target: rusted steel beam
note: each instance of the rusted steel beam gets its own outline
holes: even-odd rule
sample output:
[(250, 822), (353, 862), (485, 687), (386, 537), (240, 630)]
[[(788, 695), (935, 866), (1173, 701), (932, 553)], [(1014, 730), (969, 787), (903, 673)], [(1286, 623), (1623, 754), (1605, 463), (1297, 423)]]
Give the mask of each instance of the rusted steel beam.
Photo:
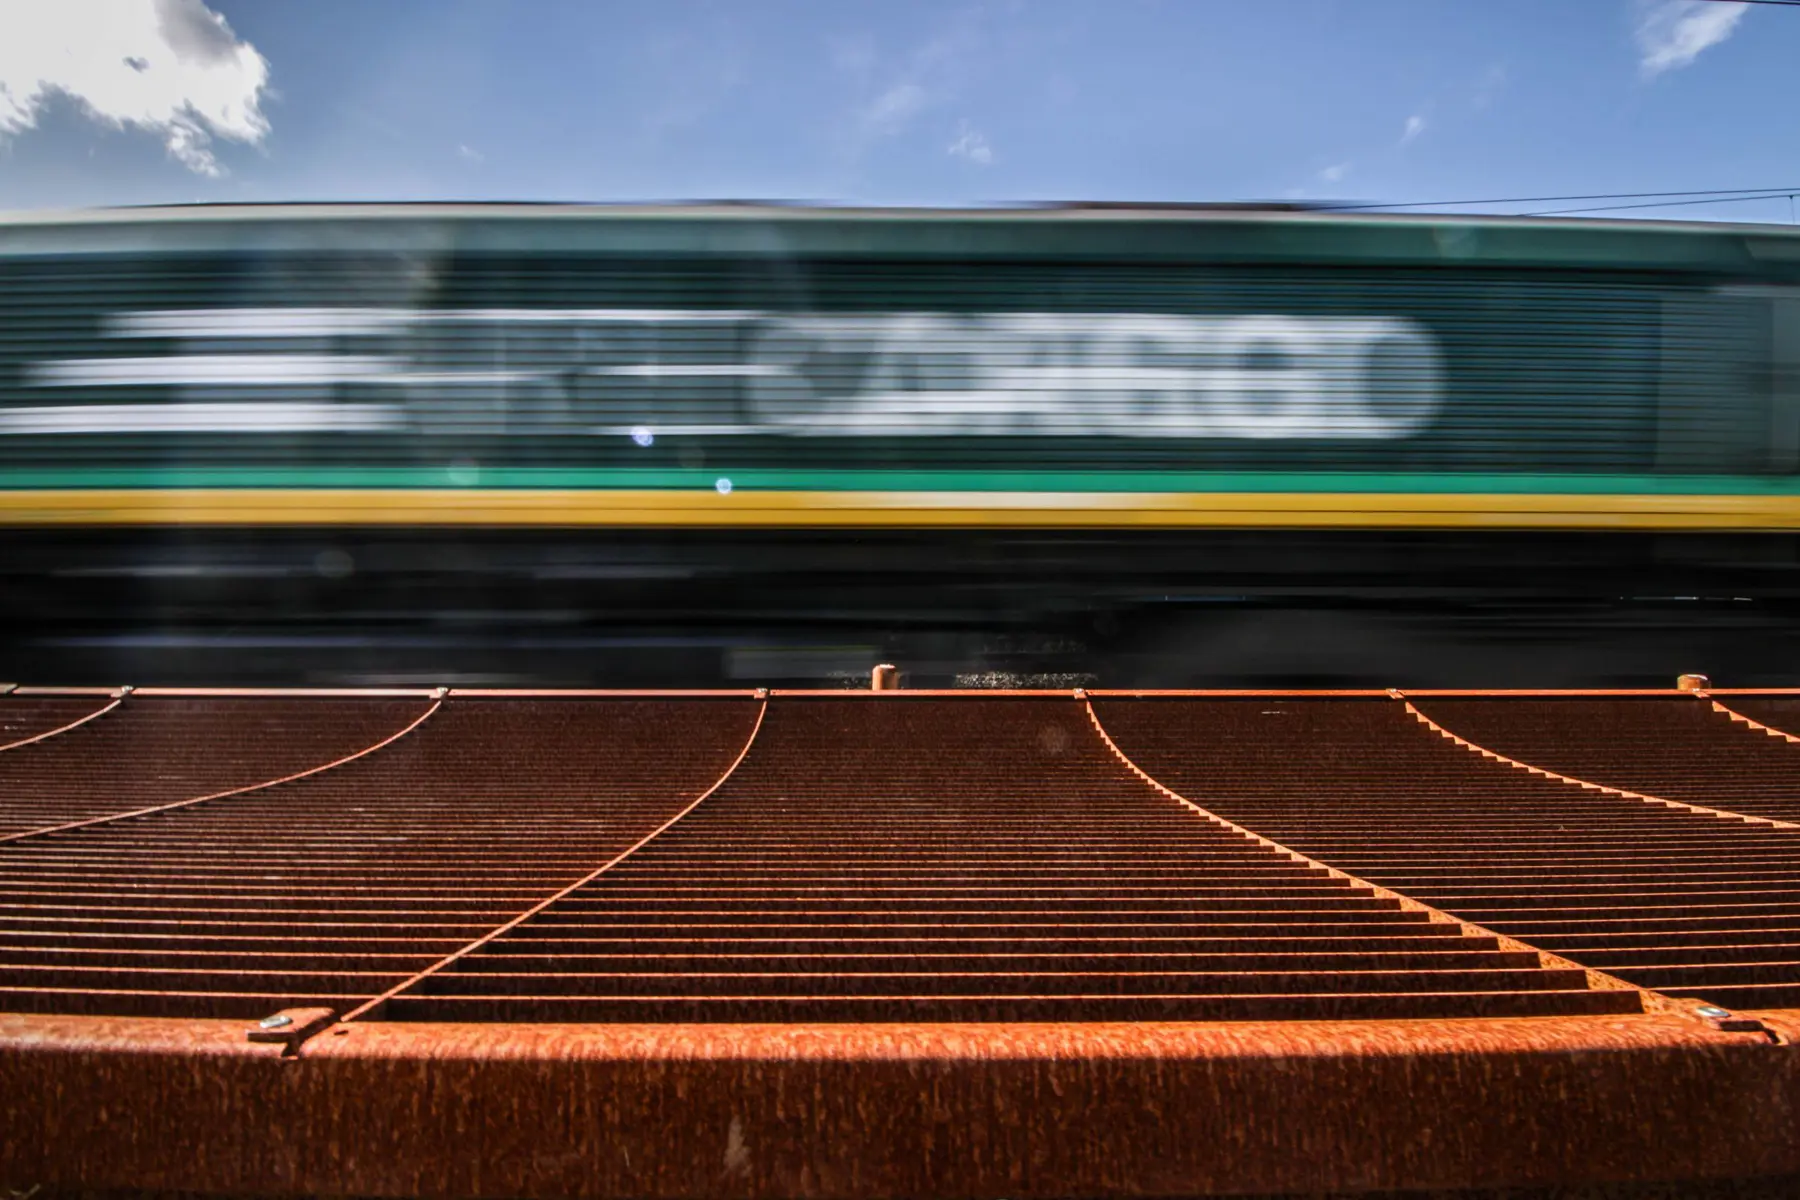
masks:
[(365, 687), (165, 687), (147, 686), (136, 689), (136, 694), (148, 697), (181, 698), (266, 698), (427, 699), (435, 698), (440, 689), (425, 687), (395, 688)]
[[(1684, 697), (1690, 697), (1694, 694), (1687, 689), (1667, 688), (1609, 689), (1601, 688), (1543, 689), (1427, 689), (1405, 688), (1406, 695), (1424, 698), (1529, 698)], [(1394, 689), (1389, 689), (1380, 694), (1390, 694)]]
[(741, 699), (758, 698), (759, 690), (754, 688), (718, 689), (540, 689), (464, 688), (450, 688), (452, 698), (512, 698), (661, 699), (717, 699), (724, 698)]
[[(145, 686), (125, 689), (147, 697), (432, 698), (438, 689), (423, 687), (181, 687)], [(755, 696), (757, 689), (623, 688), (607, 689), (449, 687), (446, 694), (454, 698), (744, 698)], [(1171, 697), (1200, 698), (1372, 698), (1391, 694), (1388, 688), (1335, 689), (1242, 688), (1208, 689), (1087, 688), (1087, 693), (1097, 698)], [(1697, 693), (1676, 688), (1472, 689), (1408, 689), (1407, 695), (1425, 698), (1691, 697)], [(1046, 698), (1069, 696), (1069, 688), (1035, 689), (956, 688), (908, 690), (909, 697), (947, 697), (992, 698), (1011, 696)], [(11, 695), (23, 697), (117, 697), (121, 688), (12, 685)], [(1700, 695), (1784, 699), (1800, 696), (1800, 688), (1730, 688), (1708, 687)], [(773, 696), (851, 698), (859, 693), (846, 689), (773, 688)]]
[[(1428, 1022), (870, 1026), (511, 1026), (358, 1024), (338, 1027), (286, 1058), (280, 1045), (247, 1042), (238, 1022), (0, 1016), (0, 1182), (7, 1186), (383, 1196), (750, 1197), (1098, 1197), (1597, 1184), (1770, 1176), (1800, 1171), (1800, 1140), (1785, 1135), (1800, 1114), (1800, 1050), (1756, 1033), (1724, 1033), (1665, 1016)], [(1768, 1014), (1771, 1025), (1800, 1030), (1800, 1013)]]

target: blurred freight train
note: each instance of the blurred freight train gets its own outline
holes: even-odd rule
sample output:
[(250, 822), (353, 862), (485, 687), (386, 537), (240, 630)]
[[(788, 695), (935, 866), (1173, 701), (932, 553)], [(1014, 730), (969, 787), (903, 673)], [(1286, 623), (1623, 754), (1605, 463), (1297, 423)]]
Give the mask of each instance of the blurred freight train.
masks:
[(1686, 668), (1736, 683), (1792, 683), (1800, 639), (1800, 234), (1778, 227), (1369, 216), (1259, 209), (1080, 207), (935, 212), (726, 206), (621, 208), (486, 206), (213, 207), (0, 217), (0, 678), (61, 682), (698, 684), (827, 683), (893, 657), (920, 683), (1093, 680), (1118, 685), (1663, 683)]

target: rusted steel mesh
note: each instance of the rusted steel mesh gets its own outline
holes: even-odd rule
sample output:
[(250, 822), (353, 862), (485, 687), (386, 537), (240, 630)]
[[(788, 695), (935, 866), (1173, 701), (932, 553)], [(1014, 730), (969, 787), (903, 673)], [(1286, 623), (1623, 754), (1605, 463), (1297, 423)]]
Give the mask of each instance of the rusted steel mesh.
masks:
[[(637, 840), (710, 783), (744, 744), (757, 705), (749, 701), (464, 700), (449, 703), (414, 731), (373, 754), (292, 783), (143, 817), (0, 845), (0, 1008), (35, 1011), (253, 1017), (291, 1006), (347, 1007), (389, 986), (592, 870), (593, 863)], [(255, 778), (392, 734), (401, 715), (422, 713), (422, 701), (385, 702), (373, 713), (337, 701), (252, 702), (233, 700), (182, 702), (166, 736), (118, 741), (136, 756), (66, 757), (60, 778), (83, 796), (110, 795), (118, 808), (232, 779)]]
[(1500, 1016), (1638, 1011), (1636, 993), (1590, 991), (1582, 971), (1541, 968), (1536, 955), (1471, 936), (1211, 823), (1144, 784), (1107, 751), (1079, 704), (1066, 699), (776, 699), (746, 760), (718, 793), (650, 845), (510, 934), (390, 1002), (384, 1018), (449, 1021), (943, 1021)]
[(1723, 810), (1800, 823), (1800, 746), (1734, 720), (1705, 700), (1688, 697), (1602, 699), (1568, 698), (1520, 700), (1414, 699), (1414, 706), (1445, 728), (1492, 751), (1566, 775), (1614, 787)]
[(114, 698), (87, 696), (22, 696), (13, 694), (0, 697), (0, 749), (23, 748), (25, 744), (92, 716), (111, 705)]
[(1791, 736), (1800, 736), (1800, 696), (1763, 696), (1736, 694), (1727, 694), (1714, 697), (1731, 710)]
[(1483, 926), (1669, 995), (1698, 998), (1733, 1009), (1800, 1004), (1800, 831), (1712, 815), (1585, 788), (1493, 761), (1428, 728), (1394, 700), (1258, 700), (1102, 700), (1095, 707), (1111, 735), (1143, 768), (1189, 798), (1317, 859)]
[[(423, 700), (282, 699), (262, 698), (207, 699), (128, 697), (113, 711), (67, 732), (0, 754), (0, 837), (242, 787), (278, 778), (362, 749), (416, 718), (427, 706)], [(83, 697), (78, 704), (89, 713), (105, 702)], [(0, 711), (16, 700), (0, 697)]]

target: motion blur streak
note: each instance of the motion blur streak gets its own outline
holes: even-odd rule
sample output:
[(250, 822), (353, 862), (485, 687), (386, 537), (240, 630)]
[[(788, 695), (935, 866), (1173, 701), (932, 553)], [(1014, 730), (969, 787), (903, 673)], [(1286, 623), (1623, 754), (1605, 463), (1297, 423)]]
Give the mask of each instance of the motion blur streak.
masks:
[(1088, 208), (956, 211), (442, 205), (158, 209), (0, 218), (0, 666), (11, 677), (184, 683), (809, 684), (866, 672), (841, 647), (902, 664), (919, 680), (1072, 678), (1128, 686), (1343, 683), (1419, 686), (1657, 683), (1699, 666), (1732, 683), (1777, 683), (1800, 634), (1800, 238), (1791, 229), (1247, 210)]

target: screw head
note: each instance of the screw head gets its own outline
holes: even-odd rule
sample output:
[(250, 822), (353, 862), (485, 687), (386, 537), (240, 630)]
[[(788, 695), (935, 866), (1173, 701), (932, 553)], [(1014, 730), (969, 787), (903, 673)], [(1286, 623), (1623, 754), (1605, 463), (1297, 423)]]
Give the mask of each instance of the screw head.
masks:
[(1731, 1014), (1729, 1010), (1714, 1005), (1701, 1005), (1695, 1011), (1703, 1017), (1714, 1019), (1729, 1017)]
[(270, 1030), (283, 1028), (293, 1023), (292, 1018), (283, 1014), (279, 1014), (261, 1019), (258, 1023), (259, 1028)]

